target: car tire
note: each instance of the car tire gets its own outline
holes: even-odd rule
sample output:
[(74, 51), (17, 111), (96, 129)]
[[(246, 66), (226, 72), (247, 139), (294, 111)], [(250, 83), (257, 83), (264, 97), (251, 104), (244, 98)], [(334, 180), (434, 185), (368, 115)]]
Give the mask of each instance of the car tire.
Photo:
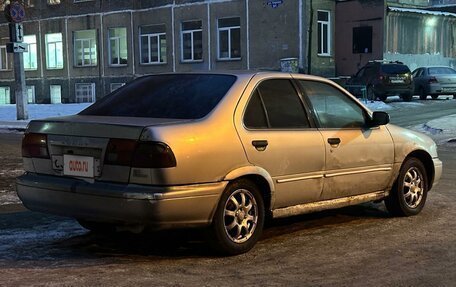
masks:
[(410, 216), (418, 214), (423, 208), (427, 197), (428, 181), (425, 168), (422, 162), (416, 158), (407, 158), (402, 166), (398, 177), (390, 192), (389, 196), (385, 200), (385, 205), (390, 214), (394, 216)]
[(413, 96), (413, 94), (411, 93), (406, 93), (401, 95), (403, 96), (401, 97), (404, 101), (409, 102), (412, 100)]
[(96, 233), (113, 233), (117, 230), (115, 226), (111, 224), (98, 222), (81, 219), (77, 219), (78, 223), (84, 228)]
[(439, 95), (431, 95), (432, 99), (435, 100), (437, 99)]
[(427, 98), (427, 93), (426, 95), (425, 91), (423, 87), (420, 87), (419, 92), (420, 101), (421, 100), (426, 100)]
[(250, 250), (256, 243), (261, 235), (264, 223), (265, 216), (264, 203), (263, 198), (257, 186), (251, 181), (244, 179), (240, 179), (229, 184), (222, 195), (213, 219), (211, 236), (210, 241), (211, 245), (218, 253), (229, 256), (241, 254)]

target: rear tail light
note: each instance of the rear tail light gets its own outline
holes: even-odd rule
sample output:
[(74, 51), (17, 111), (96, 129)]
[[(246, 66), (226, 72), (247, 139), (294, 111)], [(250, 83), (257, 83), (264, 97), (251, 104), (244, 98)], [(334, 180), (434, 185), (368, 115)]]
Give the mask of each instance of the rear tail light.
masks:
[(47, 136), (43, 134), (33, 133), (26, 133), (22, 141), (22, 156), (29, 158), (49, 158), (49, 154), (47, 144)]
[(438, 83), (438, 80), (434, 77), (430, 77), (428, 81), (430, 83)]
[(141, 168), (167, 168), (176, 166), (176, 159), (170, 147), (164, 143), (158, 142), (144, 142), (132, 140), (118, 139), (111, 139), (108, 144), (104, 162), (105, 164), (129, 166)]
[(104, 162), (105, 164), (118, 165), (131, 166), (131, 161), (138, 141), (133, 140), (123, 139), (110, 139), (109, 143), (108, 143)]

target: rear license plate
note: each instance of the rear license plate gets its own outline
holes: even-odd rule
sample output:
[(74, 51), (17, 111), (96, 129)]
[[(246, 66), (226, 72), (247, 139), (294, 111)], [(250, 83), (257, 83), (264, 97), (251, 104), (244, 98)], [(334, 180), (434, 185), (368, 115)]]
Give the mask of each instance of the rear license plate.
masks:
[(68, 175), (82, 177), (89, 177), (94, 178), (94, 158), (92, 157), (81, 156), (71, 155), (64, 155), (63, 158), (64, 165), (63, 170), (64, 175)]
[(456, 92), (456, 88), (442, 88), (442, 91), (445, 92)]
[(393, 79), (389, 81), (394, 84), (399, 83), (403, 83), (406, 81), (403, 79)]

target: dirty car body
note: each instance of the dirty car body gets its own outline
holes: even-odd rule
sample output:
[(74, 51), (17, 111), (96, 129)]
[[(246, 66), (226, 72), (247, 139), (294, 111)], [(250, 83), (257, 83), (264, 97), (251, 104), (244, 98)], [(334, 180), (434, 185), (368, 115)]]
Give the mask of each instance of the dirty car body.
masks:
[(17, 179), (17, 191), (25, 206), (32, 210), (57, 214), (76, 218), (85, 227), (94, 231), (109, 226), (138, 226), (167, 228), (208, 226), (212, 232), (210, 243), (218, 250), (226, 254), (237, 254), (248, 251), (259, 238), (267, 214), (282, 217), (384, 199), (389, 211), (397, 215), (414, 215), (423, 208), (427, 193), (440, 178), (442, 170), (435, 143), (427, 136), (388, 124), (389, 118), (386, 113), (370, 111), (355, 98), (333, 82), (318, 77), (283, 73), (234, 73), (168, 74), (142, 77), (100, 100), (77, 115), (31, 121), (25, 133), (22, 145), (25, 173)]

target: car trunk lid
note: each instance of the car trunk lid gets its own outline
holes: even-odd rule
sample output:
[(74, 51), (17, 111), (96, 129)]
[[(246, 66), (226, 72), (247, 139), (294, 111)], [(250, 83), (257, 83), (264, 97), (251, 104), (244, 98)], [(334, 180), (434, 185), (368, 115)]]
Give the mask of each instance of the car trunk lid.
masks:
[[(131, 167), (127, 164), (119, 164), (105, 163), (106, 152), (110, 142), (114, 139), (120, 139), (130, 143), (139, 140), (145, 127), (182, 123), (191, 120), (143, 118), (87, 116), (76, 115), (64, 117), (31, 121), (25, 134), (46, 134), (46, 145), (49, 157), (34, 157), (24, 158), (25, 170), (45, 174), (76, 177), (87, 180), (97, 180), (127, 183), (129, 179)], [(123, 147), (119, 147), (118, 156), (125, 156)]]

